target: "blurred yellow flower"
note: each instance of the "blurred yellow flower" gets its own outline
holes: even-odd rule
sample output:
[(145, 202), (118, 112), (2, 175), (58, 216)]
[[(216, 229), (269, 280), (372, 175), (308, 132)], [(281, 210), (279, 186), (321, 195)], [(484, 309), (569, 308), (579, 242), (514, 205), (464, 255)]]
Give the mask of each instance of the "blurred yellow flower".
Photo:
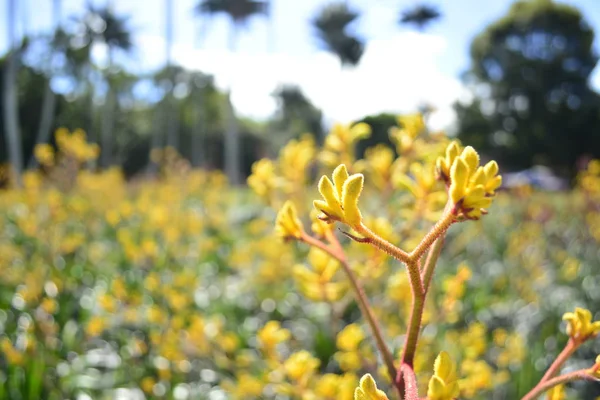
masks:
[(483, 167), (479, 166), (479, 155), (472, 147), (468, 146), (462, 152), (455, 160), (451, 168), (450, 175), (451, 181), (449, 189), (450, 198), (455, 207), (456, 212), (470, 219), (479, 219), (492, 202), (492, 197), (502, 181), (501, 177), (497, 175), (498, 171), (498, 166), (495, 161), (491, 161)]
[(366, 374), (361, 378), (358, 386), (355, 391), (354, 396), (354, 400), (388, 400), (388, 398), (384, 392), (378, 389), (376, 384), (374, 380), (370, 374)]
[(288, 377), (293, 380), (296, 381), (306, 380), (308, 377), (312, 376), (320, 364), (320, 361), (314, 357), (306, 350), (301, 350), (291, 355), (284, 363), (284, 369)]
[(302, 223), (298, 217), (296, 209), (294, 205), (291, 201), (287, 201), (282, 207), (277, 215), (275, 228), (277, 235), (285, 239), (295, 238), (296, 239), (300, 239), (304, 232)]
[(568, 312), (563, 315), (563, 320), (567, 322), (567, 334), (574, 340), (578, 342), (582, 342), (592, 337), (597, 336), (600, 331), (600, 321), (592, 322), (592, 315), (589, 310), (577, 307), (574, 312)]
[(459, 387), (456, 372), (456, 367), (447, 352), (442, 351), (435, 360), (434, 367), (434, 375), (430, 380), (428, 386), (428, 400), (451, 400), (455, 398), (459, 395)]

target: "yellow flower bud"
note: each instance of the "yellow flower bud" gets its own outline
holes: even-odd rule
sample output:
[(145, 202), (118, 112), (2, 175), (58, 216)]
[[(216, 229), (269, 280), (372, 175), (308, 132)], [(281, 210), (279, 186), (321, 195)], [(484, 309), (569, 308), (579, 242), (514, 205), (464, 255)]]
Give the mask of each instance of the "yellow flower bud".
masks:
[[(455, 158), (450, 169), (450, 181), (449, 192), (450, 198), (455, 207), (456, 214), (469, 219), (478, 219), (482, 214), (486, 212), (486, 208), (490, 206), (496, 190), (500, 186), (502, 181), (501, 177), (497, 175), (498, 171), (498, 166), (496, 162), (492, 161), (488, 163), (483, 167), (479, 166), (479, 156), (473, 148), (468, 145), (459, 156)], [(443, 169), (447, 159), (438, 160), (438, 168)], [(448, 150), (453, 153), (456, 150)], [(443, 171), (439, 172), (443, 177)]]
[(436, 170), (437, 178), (446, 182), (449, 183), (450, 179), (450, 171), (453, 164), (455, 160), (458, 156), (460, 151), (459, 145), (457, 141), (452, 141), (446, 149), (445, 156), (443, 157), (439, 157), (436, 161)]
[(316, 236), (321, 238), (325, 237), (328, 232), (330, 232), (332, 228), (331, 225), (323, 221), (318, 218), (319, 212), (315, 209), (313, 209), (310, 214), (311, 222), (312, 220), (311, 229)]
[(593, 366), (589, 371), (590, 374), (597, 379), (600, 379), (600, 355), (598, 355), (595, 360), (595, 364)]
[(362, 220), (362, 216), (358, 207), (358, 199), (362, 191), (364, 182), (364, 178), (362, 174), (354, 174), (346, 180), (343, 186), (342, 197), (345, 220), (350, 226), (358, 226)]
[(454, 204), (456, 204), (465, 197), (467, 190), (469, 175), (469, 170), (467, 165), (464, 160), (459, 158), (455, 162), (452, 167), (451, 172), (451, 181), (452, 183), (449, 190), (451, 199)]
[(366, 123), (363, 122), (355, 124), (350, 130), (351, 136), (353, 140), (359, 140), (367, 138), (371, 135), (371, 126)]
[(567, 321), (567, 334), (574, 340), (581, 342), (596, 336), (600, 333), (600, 321), (592, 322), (592, 315), (589, 310), (577, 307), (574, 312), (568, 312), (563, 315), (563, 320)]
[(281, 237), (285, 239), (293, 238), (297, 239), (301, 238), (304, 232), (302, 223), (298, 217), (296, 209), (291, 201), (287, 201), (278, 213), (276, 221), (276, 233)]
[(354, 395), (354, 400), (388, 400), (388, 398), (383, 391), (378, 389), (376, 383), (370, 374), (365, 374), (360, 380), (359, 385), (356, 389)]
[(430, 379), (428, 387), (428, 400), (451, 400), (455, 398), (459, 395), (459, 388), (456, 373), (456, 367), (447, 352), (442, 351), (435, 360), (434, 367), (434, 376)]
[(349, 176), (346, 166), (342, 164), (335, 168), (332, 174), (333, 181), (335, 185), (337, 192), (338, 198), (341, 199), (342, 195), (343, 186)]
[(349, 176), (346, 167), (342, 164), (337, 167), (332, 173), (333, 183), (326, 175), (321, 178), (318, 185), (318, 189), (324, 200), (315, 200), (313, 203), (315, 208), (323, 214), (317, 218), (329, 223), (336, 221), (343, 222), (351, 226), (356, 226), (360, 224), (362, 220), (362, 216), (358, 208), (358, 199), (363, 188), (364, 178), (363, 174), (356, 174)]

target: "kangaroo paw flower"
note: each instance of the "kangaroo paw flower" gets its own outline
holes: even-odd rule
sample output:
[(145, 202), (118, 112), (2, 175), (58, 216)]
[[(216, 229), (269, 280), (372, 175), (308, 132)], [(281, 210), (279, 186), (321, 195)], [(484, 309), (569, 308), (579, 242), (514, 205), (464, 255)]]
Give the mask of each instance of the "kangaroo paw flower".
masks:
[(333, 183), (327, 176), (323, 176), (319, 182), (318, 189), (324, 200), (314, 200), (314, 207), (321, 212), (320, 219), (329, 223), (335, 221), (339, 221), (347, 224), (353, 227), (360, 225), (362, 220), (362, 216), (358, 207), (358, 200), (363, 188), (364, 178), (363, 174), (356, 174), (349, 176), (345, 165), (341, 164), (332, 172)]
[(434, 376), (430, 379), (428, 387), (428, 400), (451, 400), (455, 398), (459, 395), (459, 388), (456, 373), (456, 367), (447, 352), (442, 351), (435, 360), (434, 367)]
[(388, 398), (384, 392), (378, 389), (376, 383), (370, 374), (366, 374), (360, 379), (359, 386), (355, 389), (354, 400), (388, 400)]

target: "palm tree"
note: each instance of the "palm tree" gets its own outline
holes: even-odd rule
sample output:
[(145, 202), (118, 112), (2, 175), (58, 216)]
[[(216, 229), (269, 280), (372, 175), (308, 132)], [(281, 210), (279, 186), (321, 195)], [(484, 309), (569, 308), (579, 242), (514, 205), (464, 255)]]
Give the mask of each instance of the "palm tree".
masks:
[[(101, 43), (106, 45), (108, 49), (108, 61), (106, 70), (106, 74), (111, 74), (114, 68), (114, 58), (117, 52), (129, 53), (133, 47), (131, 38), (131, 34), (127, 26), (129, 16), (123, 17), (117, 16), (109, 5), (98, 9), (89, 3), (86, 12), (83, 18), (80, 22), (83, 26), (85, 41), (92, 46), (97, 43)], [(104, 80), (107, 90), (104, 104), (101, 131), (101, 165), (106, 166), (111, 165), (114, 125), (114, 111), (116, 104), (116, 96), (109, 80), (106, 76)], [(88, 60), (89, 73), (94, 72), (90, 60)]]
[[(196, 13), (200, 15), (205, 14), (211, 16), (223, 14), (227, 15), (231, 21), (231, 26), (229, 40), (229, 47), (233, 52), (235, 49), (237, 36), (241, 27), (243, 27), (252, 16), (263, 14), (267, 12), (267, 2), (256, 0), (201, 0), (197, 5), (195, 9)], [(239, 129), (231, 100), (231, 89), (227, 93), (226, 109), (228, 113), (224, 139), (225, 155), (225, 171), (230, 181), (234, 184), (240, 183), (241, 174), (240, 167), (241, 162)]]
[(317, 35), (321, 42), (321, 46), (338, 57), (342, 66), (354, 66), (358, 64), (364, 52), (364, 44), (362, 40), (348, 32), (349, 26), (360, 16), (357, 12), (349, 8), (346, 2), (339, 2), (326, 5), (317, 15), (312, 21), (312, 25), (316, 29)]
[(10, 163), (13, 169), (14, 181), (17, 186), (21, 186), (21, 176), (23, 165), (22, 145), (18, 114), (18, 99), (16, 87), (16, 81), (18, 70), (18, 66), (20, 55), (16, 43), (16, 38), (15, 25), (17, 14), (16, 0), (8, 0), (7, 5), (7, 35), (9, 47), (9, 52), (7, 56), (4, 77), (3, 88), (4, 120), (8, 153)]
[(173, 0), (165, 0), (165, 41), (166, 47), (165, 51), (166, 57), (166, 68), (168, 84), (167, 91), (165, 95), (164, 103), (165, 111), (164, 111), (167, 124), (167, 145), (168, 145), (178, 150), (179, 142), (178, 121), (176, 117), (175, 102), (173, 96), (173, 91), (178, 73), (182, 70), (179, 68), (172, 68), (173, 27)]
[(436, 6), (425, 4), (420, 4), (413, 7), (405, 10), (401, 12), (399, 23), (404, 24), (411, 24), (416, 26), (419, 31), (423, 31), (426, 27), (437, 19), (441, 18), (442, 14)]
[(214, 85), (211, 77), (198, 72), (192, 74), (190, 78), (191, 95), (195, 97), (195, 101), (196, 111), (191, 143), (191, 162), (193, 167), (200, 167), (204, 165), (206, 157), (205, 147), (207, 127), (205, 110), (206, 106), (207, 87)]
[(266, 16), (267, 10), (267, 1), (251, 0), (201, 0), (195, 9), (197, 14), (205, 14), (212, 17), (218, 14), (226, 14), (231, 20), (232, 24), (229, 39), (229, 49), (234, 50), (236, 46), (237, 36), (241, 27), (245, 26), (249, 19), (253, 16), (262, 14)]
[[(56, 100), (56, 96), (51, 87), (51, 81), (53, 73), (50, 67), (48, 71), (48, 83), (45, 89), (41, 110), (40, 122), (35, 143), (38, 144), (47, 143), (50, 138), (54, 117)], [(49, 64), (52, 64), (52, 59), (59, 47), (62, 47), (62, 37), (60, 29), (61, 11), (61, 0), (53, 0), (53, 9), (52, 16), (54, 31), (53, 37), (50, 44), (51, 47), (50, 52)], [(37, 166), (37, 159), (33, 155), (28, 162), (29, 168)]]
[(283, 85), (276, 89), (275, 93), (273, 94), (277, 101), (278, 107), (272, 126), (279, 134), (274, 138), (273, 143), (278, 148), (290, 139), (296, 138), (305, 133), (310, 132), (317, 138), (321, 138), (323, 134), (322, 117), (322, 112), (312, 104), (299, 87), (295, 85)]

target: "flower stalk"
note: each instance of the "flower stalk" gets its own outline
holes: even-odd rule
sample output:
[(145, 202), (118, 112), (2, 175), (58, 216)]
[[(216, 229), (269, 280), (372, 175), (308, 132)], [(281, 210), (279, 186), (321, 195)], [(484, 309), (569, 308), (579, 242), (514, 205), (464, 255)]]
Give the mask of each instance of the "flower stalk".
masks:
[(541, 382), (537, 385), (527, 394), (521, 400), (534, 400), (538, 398), (543, 394), (554, 387), (563, 384), (579, 380), (595, 380), (595, 378), (589, 374), (588, 370), (583, 369), (566, 374), (550, 379)]
[(555, 376), (559, 371), (562, 366), (581, 345), (571, 338), (570, 337), (567, 343), (564, 348), (551, 365), (540, 381), (542, 383), (549, 380)]
[(379, 351), (382, 357), (390, 376), (393, 377), (397, 374), (392, 354), (387, 345), (380, 326), (377, 320), (373, 314), (372, 310), (361, 284), (357, 279), (348, 262), (342, 247), (337, 239), (330, 230), (326, 234), (326, 238), (329, 243), (329, 245), (303, 232), (300, 240), (312, 246), (314, 246), (324, 251), (339, 261), (351, 285), (357, 301), (361, 313), (369, 325)]

